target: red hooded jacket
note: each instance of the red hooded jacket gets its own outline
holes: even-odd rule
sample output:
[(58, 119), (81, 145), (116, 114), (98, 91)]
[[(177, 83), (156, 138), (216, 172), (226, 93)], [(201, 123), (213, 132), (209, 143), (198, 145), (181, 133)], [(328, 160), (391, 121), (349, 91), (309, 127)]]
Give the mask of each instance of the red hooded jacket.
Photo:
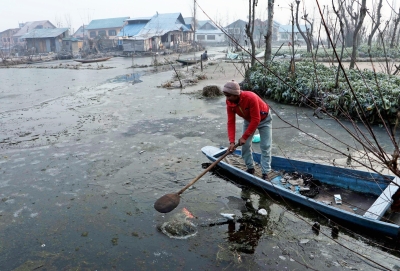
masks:
[(254, 133), (258, 126), (261, 120), (263, 120), (268, 116), (269, 108), (268, 104), (263, 101), (258, 95), (250, 91), (241, 91), (240, 95), (240, 99), (238, 104), (226, 100), (228, 121), (227, 123), (228, 131), (228, 136), (230, 143), (235, 143), (236, 118), (236, 114), (249, 122), (249, 125), (246, 131), (243, 133), (242, 138), (246, 140)]

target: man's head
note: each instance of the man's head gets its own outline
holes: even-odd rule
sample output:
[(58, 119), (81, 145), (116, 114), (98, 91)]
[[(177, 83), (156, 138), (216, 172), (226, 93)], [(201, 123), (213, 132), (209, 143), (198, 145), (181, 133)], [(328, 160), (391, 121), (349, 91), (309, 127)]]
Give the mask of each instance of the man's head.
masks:
[(239, 101), (240, 97), (240, 92), (241, 92), (239, 84), (233, 80), (226, 83), (223, 88), (223, 92), (226, 97), (226, 99), (230, 101), (231, 102), (237, 103)]

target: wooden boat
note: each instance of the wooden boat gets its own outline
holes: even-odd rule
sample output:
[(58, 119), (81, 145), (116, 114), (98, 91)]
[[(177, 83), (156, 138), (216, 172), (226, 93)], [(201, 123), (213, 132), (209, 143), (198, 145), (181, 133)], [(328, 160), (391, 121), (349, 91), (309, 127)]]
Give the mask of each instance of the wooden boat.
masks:
[[(297, 203), (311, 208), (332, 217), (376, 232), (394, 237), (400, 237), (400, 213), (392, 212), (387, 212), (393, 203), (392, 196), (399, 190), (400, 178), (363, 171), (290, 159), (273, 155), (271, 165), (273, 170), (280, 173), (270, 181), (266, 181), (257, 176), (249, 174), (244, 170), (245, 166), (241, 169), (231, 161), (235, 158), (240, 159), (241, 150), (236, 150), (233, 154), (228, 156), (217, 165), (248, 183), (291, 200)], [(319, 183), (319, 190), (317, 195), (313, 198), (306, 196), (307, 186), (303, 187), (295, 185), (288, 184), (286, 174), (295, 172), (310, 176), (315, 183)], [(210, 146), (202, 147), (202, 152), (213, 162), (227, 150)], [(254, 162), (259, 163), (261, 154), (253, 153)]]
[(111, 58), (112, 57), (103, 57), (103, 58), (87, 59), (75, 59), (73, 60), (79, 62), (83, 63), (87, 63), (100, 62), (105, 61)]
[(200, 60), (194, 59), (177, 59), (176, 61), (184, 65), (189, 65), (196, 64), (200, 62)]

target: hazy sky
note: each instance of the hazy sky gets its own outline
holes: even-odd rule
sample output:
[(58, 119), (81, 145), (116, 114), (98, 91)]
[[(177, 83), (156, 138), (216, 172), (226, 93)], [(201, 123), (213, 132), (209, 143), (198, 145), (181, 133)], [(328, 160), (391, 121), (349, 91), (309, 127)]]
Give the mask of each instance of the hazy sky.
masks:
[[(156, 12), (165, 13), (180, 12), (185, 17), (191, 17), (193, 13), (194, 0), (116, 0), (112, 1), (98, 0), (22, 0), (14, 1), (8, 0), (7, 4), (3, 4), (0, 9), (0, 32), (10, 28), (18, 28), (18, 23), (30, 21), (48, 20), (58, 27), (68, 27), (68, 22), (70, 22), (72, 30), (76, 31), (82, 24), (88, 24), (90, 20), (117, 17), (148, 17), (153, 16)], [(197, 0), (197, 2), (212, 19), (224, 25), (232, 22), (237, 19), (246, 19), (248, 12), (248, 0)], [(294, 0), (275, 0), (275, 14), (274, 19), (282, 24), (288, 24), (290, 20), (290, 15), (289, 4), (294, 2)], [(257, 8), (257, 17), (263, 19), (267, 19), (267, 12), (266, 10), (267, 0), (259, 0), (259, 4)], [(311, 18), (313, 14), (318, 17), (318, 10), (314, 8), (316, 0), (301, 0), (307, 8)], [(197, 7), (197, 19), (202, 20), (208, 19), (201, 10)], [(330, 5), (331, 0), (319, 0), (320, 5)], [(384, 0), (384, 5), (388, 6), (386, 0)], [(369, 3), (377, 0), (368, 0)]]
[[(97, 19), (119, 17), (148, 17), (153, 16), (156, 12), (163, 13), (181, 12), (184, 17), (191, 17), (193, 12), (194, 0), (116, 0), (112, 1), (96, 0), (26, 0), (10, 1), (6, 4), (1, 5), (0, 12), (0, 32), (10, 28), (18, 28), (18, 23), (30, 21), (48, 20), (57, 26), (67, 27), (70, 20), (72, 27), (75, 31), (81, 24), (88, 24), (89, 20)], [(197, 2), (211, 18), (219, 20), (222, 24), (229, 23), (237, 19), (246, 19), (248, 12), (248, 0), (197, 0)], [(276, 20), (281, 23), (288, 23), (290, 14), (288, 8), (290, 0), (275, 0), (276, 10)], [(258, 9), (261, 17), (266, 18), (266, 4), (267, 0), (261, 0)], [(207, 18), (201, 10), (197, 7), (197, 18), (201, 20)], [(323, 1), (330, 2), (330, 0), (321, 0)]]

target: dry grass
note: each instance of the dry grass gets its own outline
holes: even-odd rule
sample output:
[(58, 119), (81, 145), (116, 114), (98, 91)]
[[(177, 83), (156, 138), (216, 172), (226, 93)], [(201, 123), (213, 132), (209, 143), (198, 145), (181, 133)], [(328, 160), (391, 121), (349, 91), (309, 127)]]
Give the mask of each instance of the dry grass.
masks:
[(222, 91), (220, 87), (215, 85), (208, 85), (210, 86), (206, 86), (203, 88), (202, 95), (205, 97), (218, 97), (223, 95)]

